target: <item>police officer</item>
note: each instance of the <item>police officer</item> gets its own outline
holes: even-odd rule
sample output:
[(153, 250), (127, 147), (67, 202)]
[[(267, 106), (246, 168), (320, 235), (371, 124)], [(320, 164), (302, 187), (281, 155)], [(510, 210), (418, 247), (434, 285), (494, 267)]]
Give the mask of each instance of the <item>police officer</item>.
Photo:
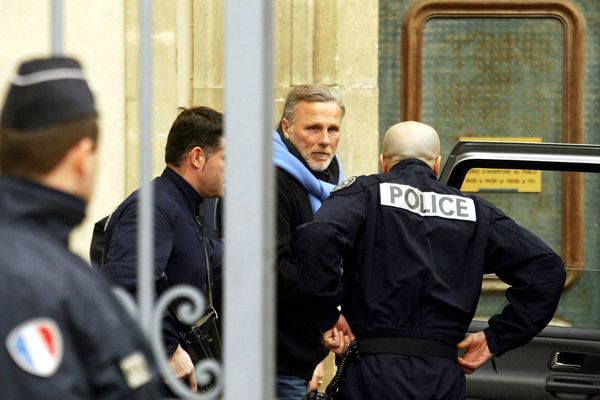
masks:
[[(555, 312), (566, 276), (560, 257), (536, 236), (517, 224), (492, 204), (475, 196), (468, 196), (436, 180), (441, 163), (439, 138), (434, 129), (419, 122), (403, 122), (391, 127), (385, 135), (383, 153), (380, 158), (383, 173), (349, 180), (337, 188), (316, 214), (314, 220), (300, 227), (297, 248), (300, 286), (320, 324), (325, 344), (331, 348), (342, 348), (351, 336), (356, 335), (361, 359), (348, 367), (342, 399), (465, 399), (465, 373), (471, 373), (490, 359), (526, 343), (545, 327)], [(486, 330), (464, 337), (474, 315), (484, 273), (493, 273), (512, 287), (507, 290), (508, 305), (498, 314), (491, 317)], [(457, 348), (466, 350), (463, 356), (457, 358)]]
[(0, 258), (0, 385), (3, 399), (158, 399), (157, 387), (158, 377), (141, 332), (113, 295), (108, 286), (87, 264), (68, 250), (68, 237), (72, 229), (82, 221), (92, 188), (96, 157), (97, 131), (97, 116), (92, 96), (79, 63), (70, 58), (48, 58), (23, 62), (13, 80), (4, 104), (0, 126)]

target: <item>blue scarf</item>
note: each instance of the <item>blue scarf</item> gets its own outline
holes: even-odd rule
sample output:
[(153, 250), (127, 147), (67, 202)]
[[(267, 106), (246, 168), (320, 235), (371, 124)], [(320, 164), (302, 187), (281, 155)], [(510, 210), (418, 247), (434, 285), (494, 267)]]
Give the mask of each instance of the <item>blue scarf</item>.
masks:
[[(291, 153), (283, 142), (278, 132), (274, 130), (273, 135), (273, 159), (276, 166), (281, 168), (293, 176), (307, 190), (311, 206), (314, 214), (320, 208), (321, 204), (329, 195), (331, 191), (336, 185), (319, 180), (306, 167), (306, 166)], [(336, 155), (331, 162), (337, 162), (339, 167), (339, 173), (338, 184), (343, 181), (343, 171)]]

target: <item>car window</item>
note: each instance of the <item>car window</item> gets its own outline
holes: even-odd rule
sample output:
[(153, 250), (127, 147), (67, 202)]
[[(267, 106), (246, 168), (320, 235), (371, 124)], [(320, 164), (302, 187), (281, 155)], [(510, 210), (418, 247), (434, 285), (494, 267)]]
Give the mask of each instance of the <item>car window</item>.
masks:
[[(592, 329), (599, 329), (600, 322), (600, 204), (598, 200), (600, 193), (600, 181), (597, 173), (569, 173), (553, 171), (534, 171), (479, 169), (470, 171), (461, 188), (465, 193), (472, 193), (494, 203), (520, 224), (536, 234), (552, 247), (563, 259), (566, 265), (568, 278), (556, 315), (550, 325)], [(481, 297), (476, 314), (475, 320), (487, 320), (490, 316), (499, 312), (506, 304), (504, 293), (505, 286), (493, 275), (485, 276)], [(570, 200), (564, 199), (570, 192)]]

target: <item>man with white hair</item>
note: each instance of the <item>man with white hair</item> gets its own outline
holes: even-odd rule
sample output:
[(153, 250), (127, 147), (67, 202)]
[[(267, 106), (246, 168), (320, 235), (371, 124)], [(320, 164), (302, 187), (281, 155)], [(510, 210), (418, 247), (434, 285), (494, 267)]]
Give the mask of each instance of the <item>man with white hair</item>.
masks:
[(336, 152), (340, 137), (345, 107), (341, 96), (336, 89), (318, 85), (299, 85), (290, 90), (286, 97), (281, 118), (273, 137), (273, 150), (277, 181), (277, 230), (276, 234), (277, 258), (277, 359), (276, 391), (278, 400), (301, 400), (307, 392), (307, 382), (313, 380), (311, 376), (320, 374), (315, 368), (328, 353), (321, 343), (320, 330), (298, 294), (296, 256), (294, 251), (297, 226), (309, 221), (333, 188), (344, 178)]
[[(306, 303), (323, 331), (323, 343), (331, 349), (342, 348), (354, 335), (358, 343), (359, 360), (349, 365), (341, 393), (342, 399), (465, 399), (465, 373), (472, 373), (490, 359), (526, 343), (547, 325), (555, 312), (566, 277), (561, 258), (536, 236), (517, 224), (495, 206), (477, 196), (468, 196), (436, 180), (441, 161), (439, 137), (434, 129), (423, 123), (409, 121), (393, 125), (385, 134), (380, 174), (360, 177), (333, 190), (312, 221), (299, 227), (296, 251), (299, 271), (299, 289), (306, 297)], [(492, 272), (511, 286), (506, 293), (508, 304), (500, 313), (491, 317), (486, 330), (465, 336), (476, 309), (483, 276)], [(459, 357), (456, 349), (465, 349), (464, 354)]]

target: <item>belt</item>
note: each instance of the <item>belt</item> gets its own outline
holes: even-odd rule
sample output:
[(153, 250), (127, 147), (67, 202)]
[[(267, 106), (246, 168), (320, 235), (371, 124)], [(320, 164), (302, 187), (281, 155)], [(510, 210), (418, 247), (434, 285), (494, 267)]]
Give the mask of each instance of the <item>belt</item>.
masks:
[(363, 338), (358, 340), (358, 346), (359, 354), (363, 355), (387, 353), (426, 358), (424, 357), (439, 357), (449, 359), (453, 361), (457, 361), (457, 350), (455, 346), (438, 341), (426, 339), (406, 337), (380, 337), (376, 338)]

